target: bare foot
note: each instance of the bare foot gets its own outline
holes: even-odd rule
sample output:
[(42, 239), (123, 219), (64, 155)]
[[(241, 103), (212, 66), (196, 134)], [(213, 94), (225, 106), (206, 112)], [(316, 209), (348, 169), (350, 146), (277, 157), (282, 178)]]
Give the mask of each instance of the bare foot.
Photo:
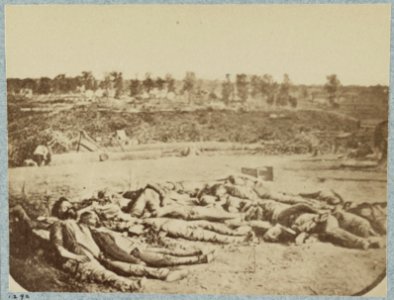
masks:
[(169, 282), (176, 281), (180, 280), (186, 277), (189, 273), (189, 271), (187, 270), (172, 270), (174, 271), (170, 271), (165, 280), (165, 281)]

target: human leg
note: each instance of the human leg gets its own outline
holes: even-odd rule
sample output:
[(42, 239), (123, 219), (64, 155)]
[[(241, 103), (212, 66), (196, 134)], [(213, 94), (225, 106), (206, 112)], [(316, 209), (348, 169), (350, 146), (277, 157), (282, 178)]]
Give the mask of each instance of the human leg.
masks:
[(366, 249), (370, 246), (368, 240), (357, 236), (339, 227), (339, 224), (337, 220), (334, 216), (328, 216), (326, 223), (324, 225), (323, 231), (320, 236), (325, 240), (327, 240), (335, 244), (338, 244), (345, 247)]
[(120, 275), (134, 276), (155, 278), (164, 280), (169, 275), (170, 270), (166, 268), (155, 268), (149, 267), (139, 264), (135, 264), (118, 261), (113, 260), (105, 258), (102, 258), (101, 262), (105, 265), (105, 267), (114, 272)]
[(147, 265), (155, 267), (164, 267), (184, 265), (199, 264), (208, 262), (208, 257), (205, 255), (183, 256), (184, 257), (178, 256), (174, 256), (167, 254), (159, 253), (154, 251), (150, 251), (146, 249), (141, 250), (136, 247), (131, 253), (132, 255), (137, 257), (146, 263)]
[(358, 236), (363, 237), (377, 236), (377, 234), (372, 227), (369, 221), (368, 220), (354, 214), (345, 212), (343, 211), (338, 211), (333, 213), (333, 214), (338, 221), (340, 227)]
[(37, 222), (35, 222), (28, 216), (26, 212), (22, 206), (18, 204), (18, 205), (15, 206), (9, 209), (9, 212), (10, 216), (14, 217), (19, 223), (19, 224), (23, 224), (20, 226), (26, 227), (26, 229), (31, 230), (36, 227), (37, 227)]
[(41, 166), (43, 161), (44, 161), (44, 156), (40, 154), (35, 154), (33, 156), (33, 160), (38, 164), (36, 165)]
[(198, 220), (200, 221), (193, 221), (189, 222), (190, 226), (197, 227), (195, 228), (200, 228), (218, 233), (220, 234), (232, 236), (244, 236), (248, 233), (247, 232), (238, 230), (236, 229), (231, 229), (226, 225), (224, 224), (211, 222), (203, 220)]
[(190, 240), (211, 242), (224, 244), (237, 243), (241, 243), (245, 241), (246, 240), (246, 236), (233, 236), (221, 234), (209, 230), (198, 228), (189, 229), (185, 233), (183, 237)]
[(117, 274), (107, 269), (103, 266), (95, 259), (91, 259), (91, 260), (85, 263), (80, 263), (77, 268), (76, 275), (77, 279), (84, 281), (94, 281), (94, 282), (107, 284), (119, 290), (133, 292), (142, 290), (142, 280), (135, 280), (117, 275)]
[(202, 255), (202, 251), (198, 249), (182, 249), (178, 247), (177, 249), (158, 248), (150, 247), (148, 248), (146, 248), (144, 249), (152, 253), (158, 253), (163, 254), (180, 257), (195, 256)]
[(185, 220), (187, 219), (190, 212), (190, 208), (188, 207), (183, 206), (179, 205), (167, 205), (156, 210), (155, 215), (155, 217), (161, 217), (180, 218)]
[(170, 220), (161, 225), (161, 230), (167, 233), (168, 236), (175, 238), (182, 238), (195, 241), (201, 241), (221, 243), (227, 244), (230, 243), (239, 243), (244, 241), (247, 237), (235, 236), (230, 236), (217, 233), (207, 230), (199, 228), (193, 228), (193, 226), (190, 226), (188, 221), (180, 220)]
[(231, 213), (226, 211), (222, 209), (210, 207), (204, 207), (194, 206), (196, 207), (191, 207), (188, 215), (187, 216), (187, 220), (203, 220), (217, 222), (233, 219), (238, 219), (242, 217), (242, 214), (238, 213)]

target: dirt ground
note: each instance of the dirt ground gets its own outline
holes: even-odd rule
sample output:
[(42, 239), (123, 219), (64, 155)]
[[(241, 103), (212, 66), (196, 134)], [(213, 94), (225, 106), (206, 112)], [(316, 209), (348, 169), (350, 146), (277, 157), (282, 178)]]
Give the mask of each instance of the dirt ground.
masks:
[[(150, 160), (94, 162), (36, 168), (17, 168), (9, 170), (9, 195), (11, 204), (22, 203), (32, 217), (48, 213), (48, 209), (54, 200), (63, 195), (76, 201), (82, 197), (91, 195), (93, 190), (108, 187), (121, 191), (152, 181), (175, 180), (201, 180), (222, 178), (228, 174), (239, 172), (241, 167), (255, 167), (268, 165), (274, 167), (274, 185), (283, 191), (298, 192), (326, 187), (334, 188), (346, 201), (363, 202), (386, 201), (386, 173), (382, 171), (367, 170), (361, 171), (338, 169), (339, 161), (314, 159), (304, 156), (245, 156), (205, 156), (181, 158), (173, 157)], [(352, 295), (371, 285), (385, 271), (386, 261), (386, 249), (355, 250), (338, 247), (327, 243), (318, 242), (301, 246), (263, 243), (253, 246), (227, 246), (209, 245), (217, 249), (217, 257), (215, 261), (207, 265), (188, 266), (191, 272), (188, 277), (178, 282), (169, 283), (156, 280), (148, 280), (144, 292), (149, 293), (271, 295)], [(93, 291), (110, 292), (108, 288), (91, 284), (82, 284), (74, 281), (44, 261), (45, 253), (36, 253), (27, 258), (15, 257), (11, 248), (10, 271), (15, 280), (23, 287), (32, 291)], [(194, 242), (181, 241), (187, 244), (199, 244)]]

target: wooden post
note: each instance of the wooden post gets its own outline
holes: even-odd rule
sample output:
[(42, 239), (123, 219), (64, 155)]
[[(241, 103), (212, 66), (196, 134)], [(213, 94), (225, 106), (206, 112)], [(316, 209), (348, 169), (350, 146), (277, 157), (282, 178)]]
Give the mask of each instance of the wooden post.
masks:
[(78, 143), (77, 148), (77, 152), (79, 152), (82, 135), (82, 132), (80, 132), (79, 140)]

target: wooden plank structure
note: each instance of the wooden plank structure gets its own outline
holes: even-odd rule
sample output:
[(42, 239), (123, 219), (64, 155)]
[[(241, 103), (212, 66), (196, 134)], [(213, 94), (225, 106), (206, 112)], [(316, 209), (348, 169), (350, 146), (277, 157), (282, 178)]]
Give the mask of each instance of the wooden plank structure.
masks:
[(254, 177), (259, 178), (265, 181), (272, 181), (274, 180), (273, 167), (271, 166), (262, 166), (264, 167), (252, 168), (247, 168), (245, 167), (241, 168), (241, 173), (247, 175), (253, 176)]
[(89, 151), (90, 152), (100, 152), (99, 155), (99, 160), (102, 161), (108, 160), (109, 157), (106, 151), (102, 150), (98, 144), (84, 131), (80, 131), (80, 135), (77, 147), (77, 152), (79, 152), (81, 148), (81, 147)]

